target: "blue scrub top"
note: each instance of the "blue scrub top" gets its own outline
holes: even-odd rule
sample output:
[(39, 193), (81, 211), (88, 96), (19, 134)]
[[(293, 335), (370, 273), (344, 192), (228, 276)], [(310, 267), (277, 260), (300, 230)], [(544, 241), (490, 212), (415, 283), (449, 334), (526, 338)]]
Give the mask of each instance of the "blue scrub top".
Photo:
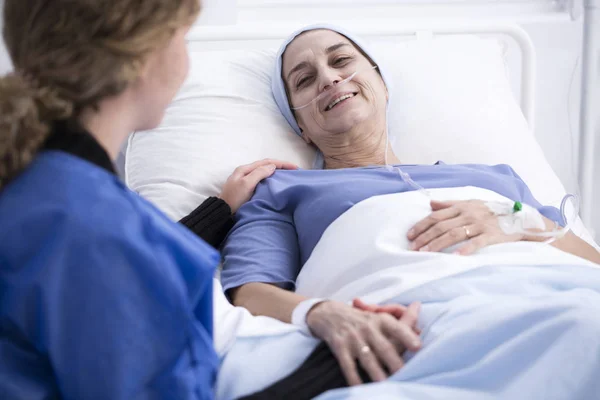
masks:
[(78, 157), (59, 151), (46, 151), (39, 155), (30, 167), (0, 193), (0, 399), (149, 399), (211, 399), (219, 360), (213, 348), (212, 279), (219, 257), (217, 252), (183, 227), (169, 220), (154, 207), (129, 190), (111, 173)]
[[(411, 191), (416, 189), (401, 178), (397, 171), (382, 166), (331, 170), (306, 170), (276, 171), (274, 175), (259, 184), (253, 198), (239, 209), (236, 215), (236, 223), (230, 232), (223, 249), (224, 263), (221, 278), (225, 290), (253, 282), (273, 283), (287, 289), (293, 289), (297, 276), (324, 232), (331, 223), (354, 205), (373, 196)], [(544, 207), (534, 198), (526, 184), (508, 165), (450, 165), (439, 162), (435, 165), (400, 165), (402, 171), (408, 173), (415, 182), (427, 189), (472, 186), (491, 190), (515, 201), (519, 201), (536, 208), (545, 216), (563, 225), (562, 215), (555, 207)]]

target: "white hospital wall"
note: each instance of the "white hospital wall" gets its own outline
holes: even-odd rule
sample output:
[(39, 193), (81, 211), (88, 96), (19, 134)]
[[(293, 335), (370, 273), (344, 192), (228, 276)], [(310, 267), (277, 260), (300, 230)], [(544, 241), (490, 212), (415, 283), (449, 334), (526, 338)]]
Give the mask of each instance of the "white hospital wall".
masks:
[[(202, 5), (203, 9), (201, 15), (198, 20), (198, 22), (206, 25), (216, 25), (235, 24), (236, 20), (236, 0), (202, 0)], [(0, 75), (3, 75), (12, 70), (12, 66), (3, 39), (0, 44)], [(2, 31), (4, 18), (3, 19), (4, 0), (0, 0), (0, 32)]]
[(4, 45), (2, 44), (0, 48), (0, 74), (3, 75), (11, 71), (12, 70), (12, 66), (8, 54)]
[[(3, 75), (12, 70), (12, 65), (4, 44), (3, 39), (0, 44), (0, 75)], [(3, 28), (3, 22), (4, 20), (3, 15), (4, 1), (0, 1), (0, 5), (3, 5), (0, 9), (0, 33)]]
[[(595, 154), (594, 183), (593, 211), (592, 212), (593, 228), (595, 232), (595, 237), (597, 242), (600, 241), (600, 211), (599, 207), (600, 203), (600, 105), (597, 111), (596, 126), (597, 128), (595, 134), (596, 139)], [(600, 76), (600, 71), (598, 71), (598, 72)], [(600, 88), (597, 90), (600, 91)]]
[[(591, 111), (595, 122), (595, 130), (594, 134), (595, 138), (595, 158), (593, 178), (594, 191), (591, 216), (596, 234), (596, 240), (600, 242), (600, 208), (598, 207), (600, 204), (600, 40), (600, 21), (596, 20), (595, 31), (595, 53), (590, 57), (596, 57), (597, 65), (597, 69), (591, 72), (595, 77), (595, 109)], [(595, 2), (589, 1), (590, 6), (593, 2), (599, 10), (600, 8), (600, 1), (596, 0)], [(597, 16), (599, 11), (595, 11)]]

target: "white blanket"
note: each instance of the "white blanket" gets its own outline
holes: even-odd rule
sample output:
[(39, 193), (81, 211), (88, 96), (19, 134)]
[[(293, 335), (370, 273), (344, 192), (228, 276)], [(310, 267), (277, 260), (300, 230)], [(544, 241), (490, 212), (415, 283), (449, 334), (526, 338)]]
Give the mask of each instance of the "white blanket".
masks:
[(511, 201), (497, 193), (476, 187), (429, 189), (429, 197), (417, 191), (373, 197), (354, 206), (328, 227), (297, 279), (297, 293), (310, 297), (323, 297), (347, 302), (358, 296), (369, 303), (382, 303), (407, 290), (426, 283), (487, 265), (555, 265), (560, 264), (597, 266), (592, 263), (545, 244), (530, 242), (500, 244), (487, 247), (470, 256), (460, 256), (451, 254), (458, 246), (447, 249), (444, 253), (417, 252), (408, 250), (409, 243), (406, 236), (409, 229), (432, 212), (430, 205), (430, 199), (446, 201), (478, 199), (492, 201)]
[[(328, 227), (297, 279), (297, 293), (310, 297), (323, 297), (348, 302), (357, 296), (370, 303), (382, 303), (407, 290), (432, 281), (487, 265), (532, 265), (561, 264), (598, 266), (589, 262), (545, 244), (526, 242), (502, 244), (487, 247), (470, 256), (458, 256), (450, 254), (456, 248), (450, 248), (444, 253), (426, 253), (410, 251), (406, 234), (413, 225), (431, 213), (430, 200), (509, 200), (494, 192), (476, 187), (429, 189), (430, 199), (419, 192), (411, 192), (378, 196), (363, 201), (351, 208)], [(254, 317), (245, 309), (232, 306), (224, 296), (221, 285), (216, 278), (214, 282), (215, 326), (215, 346), (222, 357), (231, 347), (237, 338), (272, 336), (298, 331), (296, 327), (265, 317)]]
[[(471, 256), (459, 256), (442, 253), (421, 253), (408, 250), (407, 230), (431, 212), (429, 198), (417, 192), (374, 197), (357, 204), (329, 226), (298, 277), (297, 292), (310, 297), (324, 297), (346, 302), (358, 296), (371, 303), (382, 303), (396, 300), (400, 294), (434, 281), (489, 265), (521, 266), (511, 273), (525, 272), (527, 265), (560, 265), (598, 267), (597, 265), (544, 244), (523, 242), (490, 246)], [(293, 326), (265, 317), (252, 317), (246, 310), (231, 306), (224, 297), (217, 282), (215, 286), (215, 335), (217, 348), (223, 358), (216, 391), (218, 399), (232, 399), (261, 389), (292, 372), (313, 349), (317, 341), (303, 335)], [(467, 187), (459, 188), (430, 190), (431, 198), (441, 200), (469, 199), (502, 200), (502, 196), (480, 188)], [(424, 311), (419, 324), (427, 323), (427, 315), (433, 316)], [(508, 271), (504, 279), (514, 283)], [(356, 398), (375, 398), (369, 395)]]

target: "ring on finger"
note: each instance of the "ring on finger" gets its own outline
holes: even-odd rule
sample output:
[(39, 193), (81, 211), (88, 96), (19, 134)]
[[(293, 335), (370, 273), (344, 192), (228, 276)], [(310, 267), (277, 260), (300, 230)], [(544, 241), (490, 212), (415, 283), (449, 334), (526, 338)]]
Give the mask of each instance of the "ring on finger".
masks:
[(360, 353), (363, 354), (367, 354), (371, 352), (371, 348), (367, 345), (363, 345), (360, 349)]
[(471, 232), (467, 226), (463, 226), (462, 228), (464, 229), (467, 239), (471, 239), (472, 235), (471, 236)]

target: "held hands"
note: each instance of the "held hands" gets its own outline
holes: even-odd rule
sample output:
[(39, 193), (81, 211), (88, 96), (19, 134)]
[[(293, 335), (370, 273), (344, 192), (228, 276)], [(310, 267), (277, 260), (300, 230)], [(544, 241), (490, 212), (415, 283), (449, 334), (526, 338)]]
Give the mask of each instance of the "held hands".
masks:
[(468, 255), (484, 247), (495, 244), (525, 240), (525, 235), (520, 233), (510, 234), (504, 233), (499, 225), (497, 216), (480, 200), (469, 200), (467, 201), (431, 201), (432, 213), (426, 218), (420, 221), (409, 230), (407, 237), (412, 242), (409, 249), (417, 251), (439, 252), (461, 242), (466, 241), (454, 254)]
[(409, 307), (399, 306), (373, 306), (365, 304), (359, 300), (354, 300), (354, 307), (336, 301), (326, 301), (318, 304), (310, 310), (307, 316), (307, 323), (313, 334), (327, 342), (338, 361), (349, 385), (357, 385), (362, 383), (357, 368), (357, 361), (374, 381), (381, 381), (397, 371), (404, 365), (401, 355), (407, 350), (416, 351), (421, 347), (421, 340), (415, 331), (420, 307), (420, 303), (413, 303)]
[[(414, 303), (407, 307), (403, 305), (398, 304), (380, 305), (370, 305), (365, 303), (361, 300), (357, 298), (353, 300), (353, 307), (361, 310), (376, 313), (386, 313), (391, 315), (397, 319), (402, 319), (412, 306), (411, 312), (416, 313), (414, 317), (418, 317), (418, 313), (420, 308), (420, 303)], [(421, 331), (416, 325), (416, 319), (413, 328), (414, 331), (417, 335), (421, 335)]]
[(238, 167), (227, 180), (219, 197), (229, 205), (233, 214), (246, 202), (251, 198), (259, 182), (273, 174), (276, 169), (282, 169), (293, 170), (299, 168), (295, 165), (287, 162), (270, 159), (265, 159), (254, 163)]

